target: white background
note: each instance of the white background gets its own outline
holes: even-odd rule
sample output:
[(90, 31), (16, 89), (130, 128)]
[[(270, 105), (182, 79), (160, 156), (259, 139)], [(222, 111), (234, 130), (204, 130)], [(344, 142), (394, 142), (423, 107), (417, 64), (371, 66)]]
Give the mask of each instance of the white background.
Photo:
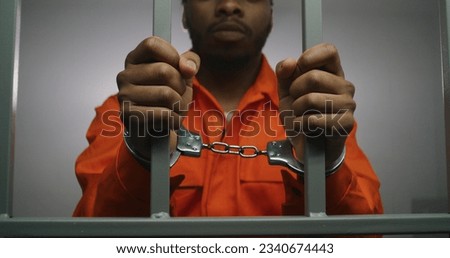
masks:
[[(190, 238), (175, 239), (167, 238), (135, 239), (131, 238), (123, 239), (110, 238), (106, 239), (98, 238), (90, 239), (82, 238), (72, 239), (68, 238), (42, 239), (0, 239), (0, 246), (2, 253), (11, 258), (30, 257), (58, 258), (62, 256), (69, 258), (90, 257), (179, 257), (187, 258), (210, 257), (227, 257), (234, 258), (254, 256), (263, 257), (278, 257), (282, 258), (295, 257), (305, 257), (312, 258), (320, 257), (349, 258), (358, 258), (362, 255), (367, 258), (392, 257), (425, 257), (446, 258), (450, 256), (450, 251), (447, 247), (449, 242), (448, 238), (432, 239), (385, 238), (377, 239), (362, 239), (328, 238), (312, 239), (290, 238), (281, 239), (269, 238), (245, 238), (243, 242), (241, 238)], [(216, 251), (216, 246), (221, 246), (220, 251), (225, 252), (225, 247), (247, 247), (248, 253), (219, 254), (215, 253), (180, 253), (165, 253), (170, 250), (182, 250), (181, 246), (191, 250), (190, 245), (196, 250), (199, 244), (202, 251), (211, 248), (212, 252)], [(154, 250), (160, 250), (158, 254), (150, 252), (138, 253), (118, 253), (116, 247), (144, 247), (149, 251), (152, 246)], [(320, 248), (324, 243), (328, 248), (323, 252), (307, 251), (307, 244), (312, 248), (316, 243)], [(293, 253), (284, 253), (285, 248), (279, 248), (280, 252), (275, 251), (278, 244), (286, 246), (292, 246), (296, 249), (290, 249)], [(270, 243), (274, 247), (272, 252), (267, 248)], [(226, 250), (240, 250), (237, 248), (229, 248)], [(298, 253), (300, 245), (303, 249)], [(267, 251), (261, 254), (260, 251)]]

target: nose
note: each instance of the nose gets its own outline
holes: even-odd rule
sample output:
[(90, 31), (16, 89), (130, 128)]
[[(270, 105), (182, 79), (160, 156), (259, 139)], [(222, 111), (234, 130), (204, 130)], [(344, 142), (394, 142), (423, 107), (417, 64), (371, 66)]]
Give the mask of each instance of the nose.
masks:
[(241, 0), (219, 0), (216, 7), (216, 15), (232, 16), (234, 15), (241, 16), (243, 13), (242, 7), (240, 1)]

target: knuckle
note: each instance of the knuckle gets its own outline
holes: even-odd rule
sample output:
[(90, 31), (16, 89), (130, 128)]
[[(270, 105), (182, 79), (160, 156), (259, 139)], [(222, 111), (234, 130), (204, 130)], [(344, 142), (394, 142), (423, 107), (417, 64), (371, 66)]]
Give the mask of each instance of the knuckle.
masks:
[(352, 83), (348, 81), (347, 80), (346, 88), (349, 93), (351, 97), (354, 97), (356, 90), (356, 89), (353, 83)]
[(341, 104), (337, 107), (334, 107), (332, 111), (333, 113), (338, 114), (349, 115), (353, 115), (354, 112), (356, 108), (356, 103), (352, 98), (348, 98), (344, 101), (340, 103), (343, 103)]
[(173, 68), (169, 65), (165, 63), (161, 63), (161, 65), (159, 66), (155, 75), (156, 76), (158, 80), (165, 81), (170, 81), (175, 77), (173, 72)]
[(333, 44), (329, 43), (325, 43), (324, 46), (326, 48), (330, 55), (333, 55), (331, 56), (337, 55), (338, 51), (337, 47)]
[(161, 89), (160, 89), (158, 93), (159, 97), (159, 99), (162, 101), (160, 102), (166, 103), (170, 101), (171, 97), (171, 93), (169, 89), (165, 87)]
[(119, 88), (123, 86), (127, 81), (127, 79), (126, 70), (119, 72), (116, 77), (116, 82)]
[(306, 69), (310, 66), (311, 60), (310, 56), (306, 54), (302, 54), (304, 55), (301, 55), (298, 62), (300, 70), (304, 71)]
[(356, 106), (357, 106), (355, 101), (352, 99), (348, 102), (347, 107), (347, 109), (352, 111), (352, 113), (355, 109), (356, 111)]
[(323, 98), (321, 94), (315, 93), (311, 93), (304, 96), (304, 104), (306, 111), (312, 111), (312, 110), (317, 108), (318, 105), (319, 107), (319, 103), (323, 102)]
[(131, 61), (129, 60), (131, 60), (132, 52), (131, 52), (129, 53), (128, 53), (125, 59), (125, 62), (124, 67), (126, 68), (130, 65)]
[(157, 37), (153, 36), (152, 37), (146, 38), (142, 43), (143, 46), (147, 49), (155, 49), (155, 47), (159, 46), (159, 39)]
[(340, 133), (347, 135), (351, 132), (354, 126), (354, 119), (353, 114), (344, 114), (340, 120), (339, 120), (341, 128)]
[(124, 88), (120, 90), (119, 89), (118, 96), (119, 103), (124, 103), (122, 102), (128, 101), (130, 100), (129, 91)]
[(308, 132), (313, 132), (317, 130), (317, 129), (321, 127), (320, 118), (319, 116), (315, 115), (310, 115), (305, 117), (306, 121), (306, 123), (307, 127), (306, 127)]
[(164, 106), (171, 107), (176, 101), (176, 97), (173, 90), (171, 88), (167, 87), (164, 87), (159, 90), (158, 95), (159, 99)]
[(322, 80), (322, 72), (318, 70), (311, 70), (311, 71), (307, 73), (307, 83), (308, 88), (312, 89), (316, 87), (315, 86), (319, 85), (321, 80)]

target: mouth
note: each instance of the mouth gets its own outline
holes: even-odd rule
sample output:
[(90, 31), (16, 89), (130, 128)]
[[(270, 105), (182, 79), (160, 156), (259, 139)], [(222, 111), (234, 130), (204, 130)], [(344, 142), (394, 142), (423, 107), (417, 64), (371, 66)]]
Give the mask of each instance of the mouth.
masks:
[(246, 35), (247, 33), (247, 29), (242, 25), (236, 22), (227, 21), (225, 22), (218, 23), (211, 27), (210, 31), (216, 40), (229, 42), (242, 40)]
[(218, 24), (212, 27), (212, 32), (227, 31), (233, 31), (238, 32), (245, 33), (245, 28), (243, 28), (243, 26), (237, 23), (233, 22), (221, 22), (223, 23), (218, 23)]

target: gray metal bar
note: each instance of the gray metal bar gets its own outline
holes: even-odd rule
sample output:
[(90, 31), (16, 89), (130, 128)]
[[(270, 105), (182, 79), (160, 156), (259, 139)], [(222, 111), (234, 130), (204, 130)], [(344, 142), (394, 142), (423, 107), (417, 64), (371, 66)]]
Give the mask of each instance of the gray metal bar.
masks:
[(445, 26), (446, 30), (445, 31), (446, 49), (445, 53), (446, 61), (442, 68), (443, 68), (443, 74), (445, 74), (444, 78), (443, 87), (444, 109), (444, 114), (446, 138), (446, 158), (447, 180), (448, 202), (448, 208), (450, 213), (450, 73), (450, 52), (449, 54), (450, 46), (450, 21), (449, 17), (450, 5), (450, 0), (445, 0), (445, 9), (444, 16), (446, 20)]
[(322, 0), (302, 0), (302, 17), (303, 39), (303, 50), (310, 48), (317, 44), (322, 43), (323, 37), (322, 12)]
[[(169, 164), (170, 160), (169, 147), (169, 135), (165, 135), (161, 137), (154, 137), (151, 141), (151, 178), (150, 187), (151, 191), (150, 204), (150, 213), (153, 218), (165, 218), (169, 217), (170, 211), (170, 181), (169, 174), (170, 168)], [(170, 42), (171, 38), (171, 0), (154, 0), (153, 11), (153, 32), (155, 36), (158, 36)]]
[[(305, 216), (326, 216), (326, 210), (325, 165), (325, 140), (323, 136), (318, 137), (306, 137), (304, 152), (305, 174)], [(302, 16), (303, 38), (303, 49), (305, 50), (314, 46), (322, 42), (322, 0), (302, 0)]]
[(307, 138), (304, 154), (305, 166), (305, 216), (315, 217), (316, 216), (326, 216), (326, 192), (325, 169), (325, 156), (324, 152), (325, 146), (325, 140), (322, 136), (317, 138)]
[(450, 214), (406, 214), (404, 215), (361, 215), (314, 217), (250, 217), (240, 218), (236, 217), (204, 218), (171, 218), (164, 220), (150, 220), (146, 218), (123, 219), (101, 218), (97, 219), (75, 218), (15, 218), (7, 220), (0, 220), (0, 237), (31, 237), (35, 236), (44, 237), (78, 237), (82, 236), (97, 237), (163, 237), (168, 236), (172, 237), (183, 236), (198, 237), (215, 236), (234, 236), (241, 235), (252, 236), (309, 235), (307, 236), (370, 234), (379, 234), (446, 233), (450, 232)]
[(172, 0), (154, 0), (153, 11), (153, 34), (164, 39), (169, 42), (171, 41), (171, 22), (172, 6), (171, 4)]
[(0, 166), (0, 218), (7, 218), (11, 216), (12, 212), (12, 200), (14, 144), (15, 107), (17, 93), (18, 55), (19, 30), (20, 26), (17, 24), (20, 20), (20, 1), (8, 0), (0, 0), (0, 80)]
[(447, 174), (448, 208), (450, 213), (450, 52), (450, 20), (448, 17), (448, 13), (450, 10), (450, 0), (441, 0), (440, 2), (441, 36), (442, 62), (443, 85), (444, 117), (445, 124), (446, 142), (446, 168)]

